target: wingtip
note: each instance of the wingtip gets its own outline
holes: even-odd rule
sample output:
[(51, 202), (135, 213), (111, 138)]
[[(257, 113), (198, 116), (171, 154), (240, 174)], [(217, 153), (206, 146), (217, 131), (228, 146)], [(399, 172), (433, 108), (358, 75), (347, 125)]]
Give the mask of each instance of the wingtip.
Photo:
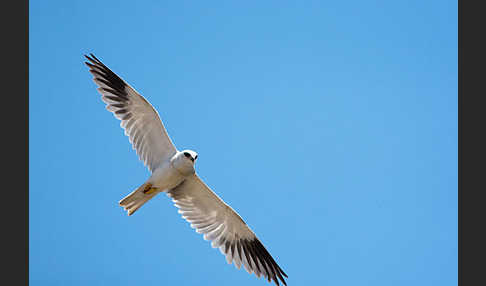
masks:
[(90, 53), (90, 55), (96, 62), (101, 63), (101, 61), (92, 53)]
[(95, 64), (101, 64), (101, 62), (93, 53), (89, 53), (89, 55), (84, 54), (84, 57), (90, 61), (91, 62)]

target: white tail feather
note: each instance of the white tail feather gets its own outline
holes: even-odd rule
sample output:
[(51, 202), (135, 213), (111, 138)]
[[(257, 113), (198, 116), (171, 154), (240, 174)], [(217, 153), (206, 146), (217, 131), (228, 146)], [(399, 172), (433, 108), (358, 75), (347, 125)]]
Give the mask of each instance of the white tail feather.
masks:
[(128, 215), (130, 216), (131, 215), (144, 204), (149, 200), (159, 193), (159, 191), (153, 191), (148, 194), (143, 192), (151, 188), (151, 184), (147, 183), (145, 183), (128, 195), (121, 200), (119, 201), (119, 205), (123, 207), (124, 209), (128, 211)]

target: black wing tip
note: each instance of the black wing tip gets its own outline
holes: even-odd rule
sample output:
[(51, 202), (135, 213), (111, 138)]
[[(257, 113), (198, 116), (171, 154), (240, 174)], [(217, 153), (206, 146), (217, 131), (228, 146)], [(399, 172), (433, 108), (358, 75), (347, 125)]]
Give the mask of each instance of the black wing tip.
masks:
[(90, 68), (90, 72), (94, 73), (95, 79), (100, 80), (107, 86), (111, 88), (116, 91), (118, 96), (123, 96), (125, 100), (129, 100), (128, 99), (125, 88), (127, 85), (123, 80), (110, 69), (105, 65), (92, 53), (90, 53), (89, 56), (85, 54), (84, 56), (88, 61), (83, 62)]
[(91, 52), (89, 55), (84, 54), (84, 56), (86, 59), (92, 63), (96, 63), (95, 58), (94, 60), (94, 56)]
[(84, 57), (90, 62), (84, 62), (91, 68), (95, 67), (97, 66), (101, 68), (108, 69), (93, 53), (91, 53), (88, 55), (84, 54)]
[(99, 61), (99, 60), (96, 56), (95, 57), (93, 53), (89, 53), (89, 56), (85, 54), (84, 53), (85, 58), (86, 58), (91, 61)]
[[(268, 281), (270, 282), (273, 280), (275, 284), (279, 286), (279, 280), (286, 286), (287, 284), (282, 275), (288, 278), (287, 274), (283, 271), (270, 254), (256, 236), (253, 240), (245, 240), (244, 244), (251, 246), (252, 250), (250, 250), (250, 253), (256, 256), (262, 262), (264, 261), (265, 263), (262, 263), (266, 271), (268, 275)], [(266, 269), (265, 262), (270, 269)]]

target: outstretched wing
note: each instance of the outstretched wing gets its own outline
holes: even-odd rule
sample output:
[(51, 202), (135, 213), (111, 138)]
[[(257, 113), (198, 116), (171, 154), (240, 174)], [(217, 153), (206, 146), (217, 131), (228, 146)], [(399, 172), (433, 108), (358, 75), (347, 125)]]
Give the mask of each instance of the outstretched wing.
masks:
[(279, 267), (275, 261), (255, 235), (238, 214), (228, 205), (223, 201), (195, 174), (190, 176), (181, 184), (167, 193), (172, 199), (182, 217), (190, 223), (192, 228), (195, 228), (198, 233), (203, 233), (205, 240), (212, 241), (212, 248), (219, 248), (230, 264), (234, 261), (235, 266), (239, 269), (242, 264), (251, 275), (253, 271), (258, 278), (262, 274), (269, 282), (272, 280), (279, 286), (279, 279), (286, 286), (283, 276), (287, 277), (283, 270)]
[(102, 96), (102, 100), (107, 104), (106, 108), (113, 113), (115, 117), (121, 120), (120, 126), (125, 130), (125, 135), (129, 136), (129, 140), (140, 159), (148, 167), (151, 172), (156, 168), (164, 161), (172, 156), (176, 153), (176, 149), (169, 137), (161, 121), (157, 112), (148, 101), (123, 80), (113, 72), (91, 53), (90, 56), (84, 56), (90, 61), (84, 63), (90, 68), (90, 72), (94, 77), (94, 82), (99, 86), (98, 90)]

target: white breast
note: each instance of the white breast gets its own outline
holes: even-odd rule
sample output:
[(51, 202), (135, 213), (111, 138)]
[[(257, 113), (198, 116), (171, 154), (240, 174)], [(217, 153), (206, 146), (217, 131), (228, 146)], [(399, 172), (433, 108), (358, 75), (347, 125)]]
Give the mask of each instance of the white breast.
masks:
[(172, 166), (168, 160), (167, 162), (162, 165), (158, 168), (155, 169), (148, 181), (150, 183), (156, 188), (160, 189), (162, 191), (168, 190), (173, 188), (180, 184), (183, 180), (185, 176), (184, 176)]

